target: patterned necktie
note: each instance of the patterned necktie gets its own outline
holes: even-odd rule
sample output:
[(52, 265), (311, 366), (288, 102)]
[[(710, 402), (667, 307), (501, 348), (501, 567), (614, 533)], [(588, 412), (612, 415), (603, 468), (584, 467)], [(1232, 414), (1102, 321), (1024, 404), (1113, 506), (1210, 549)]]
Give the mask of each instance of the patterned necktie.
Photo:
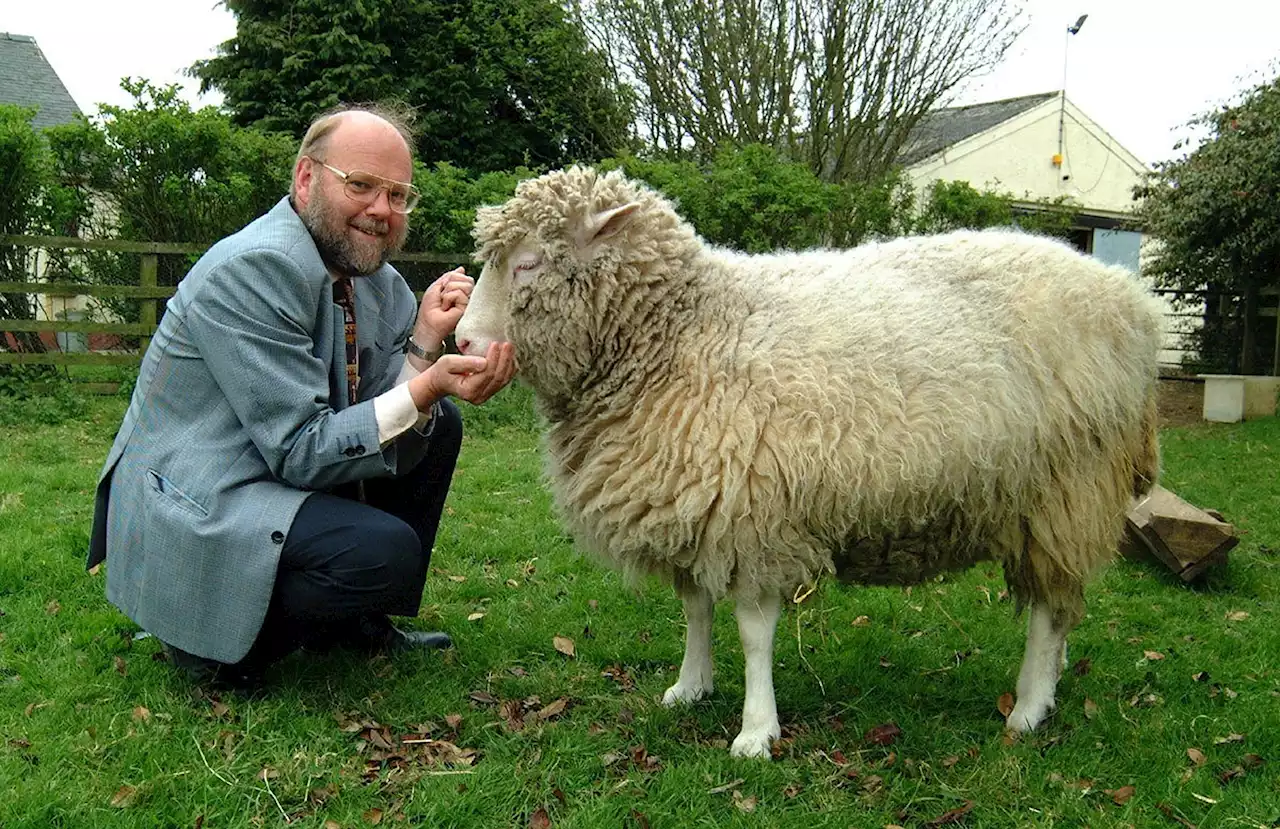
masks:
[(342, 308), (344, 315), (346, 370), (348, 397), (348, 406), (356, 403), (359, 380), (354, 288), (351, 278), (343, 277), (333, 283), (333, 300)]

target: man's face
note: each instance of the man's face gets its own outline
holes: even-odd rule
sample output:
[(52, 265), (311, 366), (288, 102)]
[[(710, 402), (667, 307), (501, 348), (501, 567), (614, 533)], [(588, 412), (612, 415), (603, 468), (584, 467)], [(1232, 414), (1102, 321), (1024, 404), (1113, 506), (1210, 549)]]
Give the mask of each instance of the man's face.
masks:
[(394, 129), (384, 122), (353, 118), (336, 129), (316, 161), (302, 160), (296, 173), (299, 183), (296, 207), (300, 217), (312, 236), (323, 259), (332, 270), (345, 276), (360, 276), (372, 274), (403, 246), (407, 233), (407, 216), (391, 210), (386, 190), (379, 190), (372, 201), (364, 204), (347, 196), (342, 177), (323, 166), (322, 161), (344, 172), (361, 171), (393, 181), (409, 181), (412, 169), (408, 150)]

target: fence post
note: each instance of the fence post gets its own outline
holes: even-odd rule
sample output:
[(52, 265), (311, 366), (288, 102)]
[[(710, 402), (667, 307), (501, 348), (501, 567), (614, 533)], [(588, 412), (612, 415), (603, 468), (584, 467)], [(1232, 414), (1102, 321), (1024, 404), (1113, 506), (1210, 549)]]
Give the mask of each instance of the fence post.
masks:
[[(140, 286), (144, 288), (152, 288), (157, 287), (158, 255), (153, 253), (141, 254), (140, 279)], [(140, 310), (140, 322), (153, 329), (157, 323), (157, 299), (153, 297), (141, 299)], [(151, 341), (151, 335), (143, 335), (140, 341), (140, 353), (145, 353)]]

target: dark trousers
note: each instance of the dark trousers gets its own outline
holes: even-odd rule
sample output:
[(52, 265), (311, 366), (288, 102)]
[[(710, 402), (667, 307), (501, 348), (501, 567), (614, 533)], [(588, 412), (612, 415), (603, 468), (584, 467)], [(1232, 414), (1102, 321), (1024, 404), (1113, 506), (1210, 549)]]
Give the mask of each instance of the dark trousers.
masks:
[(355, 500), (355, 487), (345, 488), (338, 494), (315, 492), (306, 499), (296, 516), (283, 546), (273, 593), (263, 626), (242, 666), (262, 667), (307, 644), (326, 645), (341, 640), (371, 619), (384, 620), (387, 614), (413, 616), (418, 612), (435, 537), (461, 445), (462, 425), (459, 411), (451, 401), (444, 400), (435, 422), (426, 455), (415, 467), (395, 477), (369, 479), (364, 482), (365, 503)]

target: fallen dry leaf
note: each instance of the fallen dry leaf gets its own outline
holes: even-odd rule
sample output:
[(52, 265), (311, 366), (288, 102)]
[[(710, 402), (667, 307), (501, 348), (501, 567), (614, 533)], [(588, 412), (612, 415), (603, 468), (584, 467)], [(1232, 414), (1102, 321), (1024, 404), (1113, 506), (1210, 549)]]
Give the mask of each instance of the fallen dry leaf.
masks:
[(887, 746), (893, 744), (902, 733), (901, 729), (894, 723), (891, 722), (876, 726), (868, 730), (864, 735), (864, 741), (876, 745)]
[(1215, 745), (1221, 745), (1231, 743), (1244, 743), (1246, 738), (1245, 735), (1237, 733), (1233, 733), (1223, 737), (1215, 738)]
[(477, 621), (485, 617), (485, 613), (479, 612), (468, 614), (467, 621), (472, 622)]
[(573, 640), (567, 637), (559, 636), (553, 637), (553, 644), (556, 651), (572, 659), (575, 655), (575, 645)]
[(531, 816), (528, 825), (529, 829), (551, 829), (552, 825), (549, 815), (545, 808), (539, 808)]
[(1204, 671), (1200, 671), (1192, 676), (1193, 681), (1200, 682), (1205, 682), (1209, 681), (1210, 677), (1209, 673)]
[(47, 603), (45, 607), (46, 612), (50, 615), (57, 615), (61, 609), (60, 603), (55, 599)]
[(1148, 660), (1153, 661), (1157, 661), (1165, 659), (1165, 655), (1156, 651), (1144, 650), (1144, 657)]
[(137, 788), (127, 785), (123, 785), (116, 791), (111, 799), (110, 804), (113, 807), (122, 809), (130, 806), (135, 798), (137, 793)]
[(1218, 774), (1219, 783), (1224, 785), (1234, 780), (1245, 776), (1245, 770), (1240, 764), (1232, 768), (1227, 769)]
[(1013, 711), (1015, 703), (1013, 693), (1006, 692), (999, 697), (997, 703), (997, 708), (1003, 717), (1007, 719)]
[(1099, 712), (1099, 706), (1089, 698), (1086, 697), (1084, 704), (1084, 711), (1086, 718), (1091, 719), (1095, 718)]
[(621, 690), (626, 691), (634, 690), (635, 685), (634, 680), (620, 664), (615, 664), (601, 672), (602, 677), (611, 679), (618, 685)]
[(323, 829), (342, 829), (341, 824), (331, 819), (327, 819), (323, 825)]
[(943, 767), (948, 769), (952, 767), (958, 763), (960, 758), (956, 755), (951, 755), (944, 759), (941, 763)]
[(545, 721), (558, 716), (565, 711), (568, 700), (562, 697), (544, 707), (537, 712), (535, 716), (537, 720)]
[(922, 825), (926, 827), (938, 827), (961, 822), (966, 815), (974, 809), (974, 802), (970, 800), (966, 800), (964, 804), (948, 811), (938, 817), (926, 822)]
[(1225, 619), (1232, 621), (1242, 621), (1248, 619), (1251, 615), (1245, 611), (1231, 611), (1225, 614)]
[(449, 714), (444, 717), (446, 723), (450, 729), (456, 731), (460, 726), (463, 720), (462, 716), (458, 714)]
[(118, 655), (113, 657), (114, 669), (122, 676), (127, 676), (127, 666), (125, 660)]
[(279, 777), (279, 772), (275, 769), (269, 766), (264, 766), (256, 776), (258, 780), (267, 781)]
[(150, 721), (152, 714), (145, 706), (138, 706), (133, 709), (132, 715), (133, 721), (146, 722)]
[(743, 797), (740, 791), (733, 791), (733, 798), (735, 806), (741, 811), (745, 813), (749, 813), (754, 812), (758, 804), (758, 797), (754, 795), (747, 797)]
[(803, 788), (801, 784), (793, 782), (786, 787), (783, 792), (784, 796), (790, 799), (796, 797)]
[(738, 778), (729, 783), (714, 787), (708, 791), (708, 794), (714, 795), (726, 792), (736, 788), (745, 782), (743, 778)]
[(853, 620), (852, 626), (857, 627), (865, 627), (870, 625), (870, 620), (868, 616), (864, 615), (860, 615)]
[(463, 575), (451, 575), (447, 578), (457, 583), (462, 583), (466, 581), (467, 577)]
[(498, 703), (498, 699), (491, 694), (485, 691), (474, 691), (470, 693), (469, 698), (474, 702), (485, 705), (494, 705)]
[(1073, 665), (1072, 670), (1075, 675), (1083, 677), (1089, 674), (1091, 670), (1091, 660), (1086, 657), (1080, 659)]
[(510, 700), (502, 703), (499, 710), (500, 716), (505, 720), (508, 730), (513, 731), (519, 731), (524, 728), (523, 707), (520, 701), (516, 700)]
[(1186, 750), (1186, 754), (1195, 766), (1202, 766), (1206, 761), (1206, 756), (1198, 749), (1193, 747)]
[(102, 568), (102, 563), (98, 563), (100, 564), (96, 564), (88, 570), (88, 574), (92, 576), (96, 576), (101, 572)]
[(379, 808), (375, 807), (363, 812), (363, 819), (367, 822), (373, 825), (379, 824), (383, 818), (383, 810)]
[(1105, 793), (1111, 796), (1116, 805), (1124, 805), (1133, 797), (1136, 792), (1136, 786), (1128, 785), (1118, 789), (1112, 790), (1104, 790)]

